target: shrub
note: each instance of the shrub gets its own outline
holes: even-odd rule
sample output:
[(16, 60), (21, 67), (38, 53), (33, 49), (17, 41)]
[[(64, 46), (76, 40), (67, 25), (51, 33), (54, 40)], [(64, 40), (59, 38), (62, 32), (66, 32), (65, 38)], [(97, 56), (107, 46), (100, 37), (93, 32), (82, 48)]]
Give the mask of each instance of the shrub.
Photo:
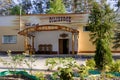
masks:
[(88, 76), (88, 72), (89, 68), (87, 66), (83, 65), (79, 66), (80, 65), (76, 65), (76, 66), (78, 70), (78, 72), (80, 76), (80, 80), (84, 80), (85, 77)]
[(112, 63), (110, 66), (110, 71), (113, 72), (120, 72), (120, 60), (117, 60), (113, 62)]
[(35, 72), (34, 74), (38, 79), (39, 80), (45, 80), (45, 77), (44, 79), (45, 75), (41, 72)]
[(37, 60), (37, 58), (36, 58), (31, 55), (30, 56), (28, 59), (24, 59), (24, 63), (30, 70), (29, 69), (30, 74), (32, 74), (33, 66), (36, 66), (35, 63)]
[(71, 68), (60, 68), (60, 72), (59, 76), (61, 80), (73, 80), (73, 72)]
[(73, 73), (73, 69), (76, 68), (76, 63), (75, 59), (71, 58), (50, 58), (46, 60), (46, 65), (50, 68), (48, 69), (52, 69), (56, 67), (57, 67), (57, 69), (58, 71), (53, 73), (52, 78), (52, 80), (60, 80), (58, 79), (63, 80), (73, 80), (73, 75), (74, 77)]
[(51, 70), (54, 68), (55, 68), (55, 67), (58, 63), (58, 58), (48, 58), (46, 61), (46, 66), (48, 66), (48, 69)]
[(46, 66), (48, 66), (48, 69), (51, 70), (55, 68), (56, 66), (57, 69), (63, 67), (64, 68), (68, 68), (72, 67), (76, 65), (76, 63), (75, 59), (71, 58), (48, 58), (46, 61)]
[(8, 67), (12, 68), (8, 70), (12, 71), (16, 71), (17, 66), (21, 66), (22, 67), (23, 62), (25, 58), (25, 56), (20, 54), (14, 55), (14, 56), (10, 53), (13, 51), (9, 50), (6, 52), (8, 53), (8, 57), (10, 60), (9, 61), (5, 59), (0, 58), (0, 62), (1, 62)]
[(86, 62), (86, 66), (90, 68), (89, 69), (93, 70), (94, 68), (95, 70), (95, 63), (94, 59), (87, 59)]
[(96, 49), (94, 58), (95, 62), (97, 68), (101, 70), (104, 70), (104, 68), (107, 64), (108, 65), (112, 63), (112, 55), (110, 49), (108, 45), (109, 45), (107, 39), (98, 39), (97, 43), (96, 44)]
[(52, 80), (73, 80), (73, 76), (74, 77), (72, 68), (59, 68), (58, 71), (53, 73), (52, 76)]

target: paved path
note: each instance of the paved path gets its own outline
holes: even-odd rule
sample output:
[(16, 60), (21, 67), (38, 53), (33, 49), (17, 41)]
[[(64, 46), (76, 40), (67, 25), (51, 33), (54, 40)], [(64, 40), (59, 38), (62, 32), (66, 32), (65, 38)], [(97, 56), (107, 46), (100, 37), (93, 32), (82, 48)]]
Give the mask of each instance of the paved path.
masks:
[[(51, 55), (53, 56), (49, 55), (51, 56), (41, 55), (43, 56), (35, 56), (36, 60), (37, 59), (34, 64), (36, 65), (34, 67), (33, 65), (33, 70), (47, 70), (48, 68), (49, 67), (45, 66), (45, 62), (47, 58), (57, 57), (59, 56), (55, 56)], [(1, 62), (0, 63), (0, 71), (2, 71), (6, 70), (11, 69), (10, 65), (7, 66), (5, 65)], [(75, 59), (77, 63), (81, 65), (81, 64), (85, 64), (85, 59), (81, 59), (81, 57), (77, 57), (77, 55), (76, 58)], [(22, 70), (27, 69), (25, 70), (29, 70), (28, 66), (25, 65), (27, 64), (23, 64), (19, 66), (17, 66), (18, 71), (19, 70)], [(10, 58), (7, 56), (1, 56), (2, 59), (7, 61), (10, 62)], [(30, 57), (27, 56), (25, 59), (28, 60)], [(75, 56), (66, 56), (67, 57), (75, 57)], [(66, 57), (64, 56), (66, 55), (62, 56), (64, 55), (58, 57)], [(13, 66), (13, 65), (12, 64), (12, 66)], [(24, 68), (24, 69), (23, 69), (23, 68)]]
[[(45, 62), (47, 58), (60, 57), (71, 57), (75, 58), (76, 61), (79, 65), (84, 64), (85, 64), (85, 60), (91, 58), (93, 58), (93, 54), (91, 55), (35, 55), (33, 56), (37, 59), (34, 64), (36, 65), (32, 67), (34, 68), (32, 69), (37, 70), (47, 70), (48, 68), (49, 67), (45, 66)], [(4, 64), (0, 62), (0, 71), (2, 71), (7, 70), (11, 68), (9, 64), (9, 66), (2, 65)], [(29, 68), (24, 64), (20, 65), (22, 66), (17, 66), (18, 71), (19, 70), (23, 70), (23, 68), (27, 70), (29, 70)], [(4, 60), (10, 61), (9, 57), (6, 55), (0, 55), (1, 57), (0, 58), (2, 58)], [(120, 59), (120, 54), (117, 54), (113, 55), (113, 58), (116, 59)], [(26, 60), (29, 59), (29, 56), (26, 56)]]

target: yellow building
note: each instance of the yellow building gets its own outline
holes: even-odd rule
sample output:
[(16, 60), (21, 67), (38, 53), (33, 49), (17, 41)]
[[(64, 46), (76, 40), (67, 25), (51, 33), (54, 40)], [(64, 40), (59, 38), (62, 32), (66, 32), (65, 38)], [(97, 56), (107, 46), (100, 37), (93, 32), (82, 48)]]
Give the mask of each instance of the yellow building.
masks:
[[(15, 52), (21, 52), (25, 51), (30, 53), (35, 51), (37, 55), (38, 54), (68, 54), (72, 53), (73, 54), (78, 53), (76, 54), (85, 53), (93, 53), (95, 50), (95, 48), (89, 40), (89, 30), (88, 32), (86, 27), (85, 27), (88, 21), (88, 14), (40, 14), (38, 15), (24, 15), (20, 17), (21, 16), (0, 16), (0, 51), (4, 51), (11, 50)], [(117, 52), (119, 52), (119, 48), (118, 50), (113, 50), (112, 48), (112, 51)]]

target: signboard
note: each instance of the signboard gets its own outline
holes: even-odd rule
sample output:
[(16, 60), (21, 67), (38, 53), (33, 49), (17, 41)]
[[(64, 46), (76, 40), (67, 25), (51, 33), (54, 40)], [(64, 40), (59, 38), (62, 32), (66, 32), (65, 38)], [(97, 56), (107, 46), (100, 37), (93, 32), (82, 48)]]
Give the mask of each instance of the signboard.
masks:
[(25, 23), (25, 26), (29, 26), (42, 25), (64, 25), (68, 24), (66, 25), (77, 24), (86, 24), (88, 20), (88, 14), (40, 14), (42, 15), (37, 15), (29, 16), (31, 15), (26, 16), (22, 16), (22, 21), (24, 25)]
[(23, 28), (20, 30), (22, 30), (27, 27), (32, 27), (38, 25), (65, 25), (65, 26), (67, 25), (68, 27), (73, 24), (79, 24), (77, 25), (82, 24), (86, 24), (88, 20), (88, 14), (40, 14), (36, 15), (27, 15), (21, 16), (21, 19), (20, 16), (0, 16), (1, 17), (0, 20), (0, 27), (17, 27), (15, 26)]

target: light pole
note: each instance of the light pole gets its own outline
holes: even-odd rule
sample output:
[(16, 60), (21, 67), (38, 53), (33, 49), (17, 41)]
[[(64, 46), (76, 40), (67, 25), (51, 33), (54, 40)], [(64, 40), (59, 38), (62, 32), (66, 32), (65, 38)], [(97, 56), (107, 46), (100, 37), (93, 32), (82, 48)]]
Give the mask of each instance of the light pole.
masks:
[(20, 27), (19, 25), (20, 28), (20, 32), (22, 30), (22, 26), (21, 23), (22, 25), (21, 21), (22, 9), (21, 3), (19, 4), (20, 6), (20, 13), (19, 17), (20, 21), (19, 20), (20, 24), (19, 23)]

